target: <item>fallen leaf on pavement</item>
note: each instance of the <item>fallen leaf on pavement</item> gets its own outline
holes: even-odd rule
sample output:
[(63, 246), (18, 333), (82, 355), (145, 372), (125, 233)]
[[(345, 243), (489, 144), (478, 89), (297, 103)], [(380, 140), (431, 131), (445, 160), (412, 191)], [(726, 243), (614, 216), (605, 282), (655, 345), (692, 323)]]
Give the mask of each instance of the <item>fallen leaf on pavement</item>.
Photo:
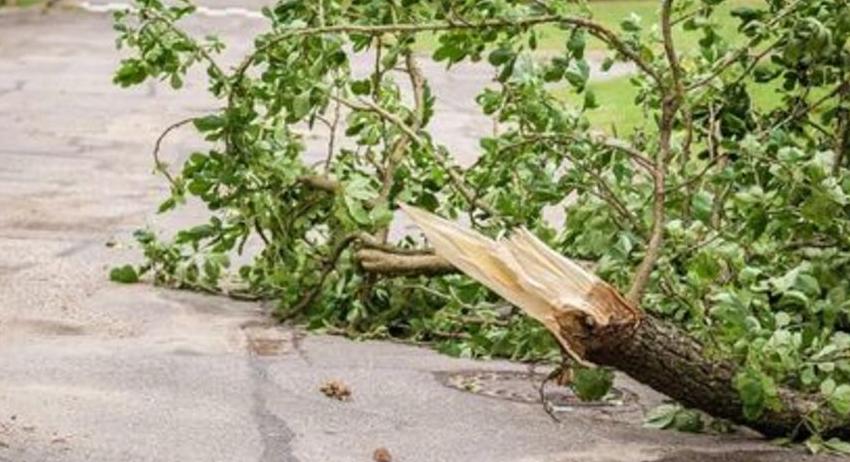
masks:
[(392, 457), (389, 451), (385, 448), (381, 447), (381, 448), (376, 449), (373, 455), (373, 460), (376, 462), (392, 462)]
[(321, 386), (320, 391), (328, 397), (342, 401), (348, 401), (351, 397), (351, 389), (340, 380), (333, 379), (326, 382)]

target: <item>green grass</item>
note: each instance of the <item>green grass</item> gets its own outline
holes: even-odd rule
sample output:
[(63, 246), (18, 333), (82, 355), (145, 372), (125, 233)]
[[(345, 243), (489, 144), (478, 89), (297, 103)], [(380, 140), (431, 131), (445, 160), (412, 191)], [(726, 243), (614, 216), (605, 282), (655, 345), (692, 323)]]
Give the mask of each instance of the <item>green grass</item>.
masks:
[[(651, 33), (654, 25), (658, 22), (659, 2), (655, 0), (599, 0), (591, 2), (589, 6), (593, 19), (615, 31), (620, 31), (620, 23), (633, 13), (641, 17), (641, 24), (645, 33)], [(756, 6), (765, 4), (763, 0), (730, 0), (717, 8), (712, 19), (718, 26), (720, 35), (734, 42), (741, 42), (740, 36), (737, 32), (737, 20), (729, 14), (734, 9), (741, 6)], [(541, 51), (558, 51), (563, 49), (569, 32), (554, 26), (545, 26), (538, 29), (540, 33), (539, 47)], [(680, 26), (674, 30), (674, 41), (680, 50), (693, 50), (701, 36), (700, 32), (684, 32)], [(418, 47), (422, 52), (433, 51), (438, 44), (434, 35), (430, 34), (424, 34), (418, 38), (419, 42)], [(604, 50), (605, 46), (599, 40), (593, 39), (588, 42), (588, 47), (592, 50)], [(583, 14), (576, 5), (575, 14)]]
[[(615, 79), (587, 84), (588, 88), (594, 92), (599, 107), (587, 113), (588, 118), (594, 128), (611, 133), (616, 133), (622, 136), (629, 134), (633, 129), (644, 125), (651, 130), (655, 125), (654, 120), (646, 120), (641, 107), (634, 102), (638, 91), (629, 81), (629, 77), (621, 77)], [(779, 91), (781, 83), (781, 78), (766, 84), (759, 84), (751, 83), (748, 88), (753, 108), (761, 112), (767, 112), (782, 106), (782, 95)], [(559, 96), (579, 107), (583, 104), (584, 96), (576, 94), (566, 88), (557, 91)], [(810, 104), (828, 94), (829, 88), (817, 88), (812, 91), (808, 98)]]
[[(648, 127), (654, 127), (654, 120), (646, 120), (641, 107), (634, 101), (638, 91), (629, 81), (629, 77), (621, 77), (615, 79), (599, 82), (591, 82), (587, 87), (595, 93), (599, 107), (587, 113), (588, 119), (595, 128), (611, 133), (616, 133), (622, 136), (632, 132), (635, 127), (642, 127), (645, 123)], [(776, 90), (779, 83), (751, 85), (750, 92), (754, 107), (764, 111), (777, 107), (780, 103), (780, 97)], [(565, 88), (560, 95), (567, 101), (578, 106), (583, 105), (584, 97)]]
[(41, 4), (44, 0), (0, 0), (0, 8), (5, 7), (12, 7), (10, 6), (19, 7), (29, 7), (34, 5)]
[[(615, 31), (620, 31), (620, 23), (633, 13), (640, 17), (644, 33), (651, 33), (658, 22), (659, 12), (659, 2), (652, 0), (603, 0), (590, 3), (590, 9), (594, 20)], [(761, 0), (729, 0), (717, 8), (711, 19), (719, 26), (719, 34), (728, 39), (733, 37), (733, 42), (740, 42), (740, 36), (737, 32), (738, 21), (729, 14), (732, 10), (741, 6), (756, 6), (765, 3)], [(553, 27), (541, 29), (544, 37), (541, 41), (541, 50), (559, 50), (563, 47), (568, 33)], [(675, 28), (673, 33), (674, 41), (678, 48), (684, 50), (691, 50), (695, 48), (702, 34), (698, 32), (686, 32), (680, 26)], [(594, 39), (588, 43), (591, 49), (601, 50), (605, 49), (604, 44)], [(575, 13), (581, 12), (577, 8)]]
[[(595, 128), (624, 135), (646, 123), (648, 127), (654, 126), (654, 121), (645, 119), (642, 109), (635, 102), (637, 91), (629, 82), (628, 76), (610, 80), (590, 83), (589, 87), (595, 94), (600, 107), (588, 112), (588, 118)], [(661, 44), (658, 40), (657, 26), (660, 2), (656, 0), (599, 0), (590, 2), (589, 6), (593, 19), (615, 31), (620, 31), (620, 23), (633, 13), (641, 17), (644, 36), (651, 39), (655, 38), (655, 49), (661, 53)], [(733, 45), (743, 45), (747, 39), (737, 31), (738, 20), (729, 14), (736, 8), (743, 6), (759, 7), (764, 4), (764, 0), (729, 0), (715, 9), (712, 20), (718, 26), (718, 33)], [(569, 32), (553, 26), (540, 27), (539, 50), (546, 52), (557, 52), (564, 49)], [(776, 91), (776, 85), (755, 85), (750, 91), (756, 107), (764, 111), (777, 106), (781, 103)], [(685, 31), (679, 24), (674, 30), (674, 42), (680, 54), (694, 53), (702, 36), (702, 31)], [(423, 52), (431, 52), (439, 46), (434, 35), (425, 34), (419, 37), (418, 48)], [(555, 90), (560, 96), (574, 104), (581, 106), (584, 98), (564, 88)], [(600, 51), (605, 49), (604, 44), (594, 38), (587, 42), (590, 50)], [(574, 13), (582, 13), (577, 5)]]
[[(638, 91), (629, 81), (629, 77), (623, 77), (600, 82), (592, 82), (588, 85), (588, 89), (594, 92), (599, 107), (588, 112), (588, 119), (595, 128), (611, 133), (625, 135), (644, 123), (644, 118), (641, 108), (634, 102)], [(565, 99), (573, 104), (581, 106), (585, 98), (565, 89), (562, 94)]]

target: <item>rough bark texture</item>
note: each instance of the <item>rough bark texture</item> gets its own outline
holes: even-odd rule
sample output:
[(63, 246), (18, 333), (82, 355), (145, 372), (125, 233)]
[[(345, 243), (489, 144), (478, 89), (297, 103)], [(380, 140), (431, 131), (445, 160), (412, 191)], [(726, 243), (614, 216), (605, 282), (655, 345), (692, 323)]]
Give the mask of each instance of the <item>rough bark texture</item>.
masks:
[[(443, 274), (457, 268), (523, 310), (526, 314), (542, 323), (577, 362), (587, 361), (621, 370), (635, 379), (688, 406), (755, 429), (768, 436), (803, 437), (815, 427), (823, 436), (850, 436), (850, 419), (836, 415), (820, 397), (787, 389), (778, 390), (779, 406), (765, 411), (756, 419), (745, 418), (743, 404), (735, 385), (736, 365), (712, 354), (692, 336), (674, 325), (654, 318), (588, 270), (553, 250), (527, 230), (515, 230), (509, 237), (494, 240), (423, 210), (401, 205), (408, 216), (417, 223), (433, 246), (436, 254), (410, 254), (408, 250), (397, 250), (406, 254), (393, 253), (381, 248), (362, 248), (356, 258), (364, 271), (389, 275)], [(814, 427), (803, 424), (816, 420)]]
[[(730, 362), (711, 357), (700, 343), (675, 326), (646, 315), (634, 329), (622, 330), (619, 335), (612, 336), (610, 332), (602, 338), (597, 337), (588, 342), (587, 359), (598, 364), (612, 367), (690, 407), (702, 410), (711, 415), (751, 427), (767, 436), (778, 437), (796, 434), (799, 438), (807, 434), (806, 428), (800, 424), (808, 414), (819, 407), (816, 397), (785, 390), (779, 391), (783, 409), (776, 411), (767, 411), (754, 422), (744, 418), (742, 403), (733, 383), (737, 368)], [(850, 436), (850, 424), (844, 419), (822, 406), (820, 412), (824, 414), (821, 425), (828, 435)]]

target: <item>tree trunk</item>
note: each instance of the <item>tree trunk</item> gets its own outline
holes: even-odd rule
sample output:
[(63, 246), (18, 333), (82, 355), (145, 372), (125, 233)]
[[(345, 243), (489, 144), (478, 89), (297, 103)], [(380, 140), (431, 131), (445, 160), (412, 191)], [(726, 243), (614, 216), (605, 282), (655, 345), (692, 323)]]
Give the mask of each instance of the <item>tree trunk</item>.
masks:
[[(709, 352), (694, 338), (675, 326), (649, 315), (625, 299), (618, 291), (578, 264), (554, 251), (528, 231), (518, 228), (509, 237), (494, 240), (422, 210), (402, 205), (406, 213), (417, 223), (434, 247), (438, 256), (501, 296), (547, 327), (568, 354), (581, 363), (587, 361), (616, 369), (689, 407), (750, 427), (770, 437), (789, 436), (800, 438), (811, 432), (806, 420), (816, 418), (815, 426), (823, 436), (850, 437), (850, 419), (838, 415), (817, 396), (784, 389), (778, 390), (779, 408), (765, 410), (759, 417), (752, 420), (745, 418), (743, 404), (734, 383), (737, 373), (736, 365)], [(413, 274), (412, 266), (405, 266), (404, 274)]]
[[(589, 341), (586, 358), (597, 364), (613, 367), (641, 382), (689, 407), (699, 409), (713, 416), (723, 418), (752, 428), (767, 436), (778, 437), (795, 434), (799, 437), (805, 436), (809, 431), (801, 424), (812, 411), (818, 409), (817, 397), (798, 393), (788, 390), (780, 390), (779, 396), (782, 406), (778, 411), (767, 410), (756, 420), (747, 420), (743, 414), (743, 405), (733, 382), (737, 369), (735, 365), (722, 359), (712, 357), (699, 342), (677, 327), (651, 316), (645, 316), (633, 330), (624, 330), (618, 335), (609, 335)], [(820, 410), (822, 417), (820, 424), (829, 436), (849, 436), (850, 430), (847, 420), (835, 414), (824, 406)]]

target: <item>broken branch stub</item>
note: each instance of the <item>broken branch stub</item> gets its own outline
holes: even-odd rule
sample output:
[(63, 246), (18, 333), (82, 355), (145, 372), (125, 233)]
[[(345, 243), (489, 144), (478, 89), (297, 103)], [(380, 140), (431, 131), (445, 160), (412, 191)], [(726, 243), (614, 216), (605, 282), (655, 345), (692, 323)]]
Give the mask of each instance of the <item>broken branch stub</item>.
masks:
[(509, 238), (495, 241), (437, 216), (410, 206), (400, 206), (423, 231), (437, 253), (466, 274), (480, 282), (543, 324), (574, 359), (583, 364), (588, 342), (596, 331), (626, 328), (637, 325), (642, 313), (630, 305), (611, 287), (595, 275), (574, 262), (553, 251), (531, 233), (523, 229), (515, 231)]

